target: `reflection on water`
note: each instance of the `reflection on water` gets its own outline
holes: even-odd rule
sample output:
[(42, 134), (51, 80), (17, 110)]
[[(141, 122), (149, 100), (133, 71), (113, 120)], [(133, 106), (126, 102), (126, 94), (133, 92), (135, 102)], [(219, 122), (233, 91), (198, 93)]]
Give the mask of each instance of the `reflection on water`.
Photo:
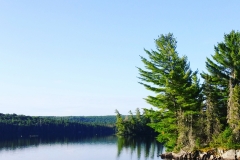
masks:
[(10, 150), (21, 149), (31, 147), (38, 147), (39, 145), (43, 145), (52, 144), (50, 145), (59, 144), (63, 144), (61, 145), (68, 144), (75, 144), (79, 143), (83, 144), (86, 143), (90, 144), (95, 143), (115, 143), (116, 141), (116, 136), (93, 136), (89, 137), (85, 136), (85, 137), (54, 137), (32, 138), (28, 138), (10, 139), (0, 139), (0, 151), (3, 150)]
[(129, 151), (131, 156), (134, 154), (137, 154), (137, 158), (140, 159), (142, 155), (146, 158), (150, 158), (153, 159), (158, 155), (163, 153), (164, 149), (163, 145), (159, 143), (154, 139), (156, 138), (142, 137), (118, 137), (117, 146), (118, 144), (118, 156), (120, 157), (123, 150)]
[[(50, 153), (58, 153), (58, 155), (54, 155), (57, 159), (80, 159), (82, 160), (93, 159), (120, 160), (134, 159), (143, 160), (152, 159), (157, 160), (161, 159), (157, 155), (161, 154), (164, 148), (161, 144), (156, 142), (154, 138), (145, 138), (141, 137), (137, 138), (109, 136), (101, 137), (103, 136), (95, 136), (93, 137), (77, 137), (45, 138), (32, 138), (24, 139), (24, 138), (8, 140), (0, 140), (0, 158), (17, 159), (21, 157), (25, 159), (29, 159), (33, 158), (29, 155), (37, 155), (39, 159), (52, 159), (53, 155)], [(74, 151), (70, 155), (70, 151)]]

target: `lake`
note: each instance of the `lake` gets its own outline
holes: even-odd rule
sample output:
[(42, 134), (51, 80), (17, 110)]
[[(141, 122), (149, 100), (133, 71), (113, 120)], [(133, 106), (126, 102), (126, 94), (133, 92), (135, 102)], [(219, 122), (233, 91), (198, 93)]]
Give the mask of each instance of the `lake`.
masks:
[(23, 138), (12, 140), (0, 140), (0, 159), (9, 160), (18, 160), (22, 159), (27, 160), (78, 160), (94, 160), (98, 159), (103, 160), (161, 160), (161, 158), (156, 156), (164, 152), (164, 147), (160, 143), (156, 142), (154, 138), (121, 138), (114, 136), (93, 136), (95, 137), (61, 138), (31, 138), (23, 139)]

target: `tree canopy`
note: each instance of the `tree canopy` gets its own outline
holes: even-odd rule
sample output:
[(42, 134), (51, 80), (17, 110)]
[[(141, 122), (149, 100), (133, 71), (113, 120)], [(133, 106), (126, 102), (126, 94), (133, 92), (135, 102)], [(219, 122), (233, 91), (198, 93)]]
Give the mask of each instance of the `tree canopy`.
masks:
[(151, 126), (158, 134), (157, 139), (165, 144), (168, 150), (179, 150), (181, 149), (189, 151), (197, 148), (210, 147), (214, 147), (233, 148), (240, 147), (240, 57), (240, 32), (232, 31), (224, 36), (224, 41), (219, 43), (214, 47), (215, 53), (211, 58), (207, 58), (206, 63), (207, 72), (200, 73), (203, 80), (203, 84), (199, 84), (198, 71), (192, 71), (186, 56), (180, 56), (177, 52), (177, 42), (172, 33), (161, 35), (155, 40), (156, 49), (150, 51), (145, 49), (147, 57), (140, 56), (145, 68), (138, 68), (140, 83), (148, 90), (152, 91), (154, 94), (145, 98), (146, 102), (152, 105), (154, 109), (145, 109), (145, 114), (151, 120), (147, 125)]
[(156, 50), (152, 51), (145, 50), (148, 58), (141, 57), (142, 62), (145, 64), (145, 69), (138, 68), (140, 75), (139, 79), (142, 81), (140, 83), (147, 89), (154, 92), (157, 96), (148, 96), (145, 101), (157, 108), (154, 110), (149, 110), (145, 109), (148, 116), (154, 120), (149, 125), (159, 133), (158, 138), (159, 142), (164, 142), (167, 147), (173, 149), (177, 145), (178, 147), (193, 146), (195, 143), (196, 132), (194, 130), (198, 128), (193, 126), (195, 125), (201, 110), (202, 102), (201, 89), (197, 75), (197, 71), (192, 71), (186, 56), (180, 57), (176, 50), (177, 46), (177, 42), (173, 35), (169, 33), (166, 35), (162, 35), (157, 39), (155, 40)]
[(202, 76), (207, 84), (212, 87), (214, 86), (215, 90), (213, 89), (208, 92), (210, 95), (216, 94), (216, 90), (219, 97), (214, 99), (219, 103), (213, 107), (216, 108), (216, 112), (220, 117), (225, 116), (225, 121), (223, 124), (223, 130), (230, 128), (232, 132), (230, 139), (232, 139), (236, 142), (240, 142), (240, 105), (239, 101), (240, 95), (240, 32), (232, 31), (228, 34), (224, 34), (224, 41), (219, 43), (214, 47), (215, 51), (215, 55), (212, 55), (212, 59), (207, 58), (206, 65), (207, 71), (210, 73), (203, 73)]

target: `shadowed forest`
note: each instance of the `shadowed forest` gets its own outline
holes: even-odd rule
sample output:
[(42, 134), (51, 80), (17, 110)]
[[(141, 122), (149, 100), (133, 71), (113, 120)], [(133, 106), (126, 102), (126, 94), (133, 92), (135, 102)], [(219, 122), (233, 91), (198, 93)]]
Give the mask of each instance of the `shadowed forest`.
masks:
[(36, 137), (42, 137), (73, 136), (100, 135), (108, 135), (115, 134), (115, 126), (116, 116), (92, 116), (88, 118), (86, 117), (48, 117), (34, 116), (30, 116), (11, 114), (0, 114), (0, 137), (3, 138)]

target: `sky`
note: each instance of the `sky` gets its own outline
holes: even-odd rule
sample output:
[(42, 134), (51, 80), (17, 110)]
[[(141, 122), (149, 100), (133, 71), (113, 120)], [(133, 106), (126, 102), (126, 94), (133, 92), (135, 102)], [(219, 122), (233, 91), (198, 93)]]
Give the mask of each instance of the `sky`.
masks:
[(223, 41), (223, 36), (233, 30), (238, 31), (240, 26), (239, 11), (240, 1), (236, 0), (227, 1), (219, 0), (206, 0), (198, 1), (186, 0), (182, 1), (144, 0), (124, 0), (118, 1), (100, 0), (71, 0), (67, 1), (61, 0), (20, 0), (14, 0), (8, 1), (0, 0), (0, 113), (19, 114), (35, 116), (92, 116), (115, 115), (115, 108), (122, 114), (127, 114), (131, 109), (134, 114), (137, 108), (152, 108), (144, 99), (152, 93), (139, 84), (137, 67), (144, 68), (139, 56), (148, 57), (143, 49), (156, 50), (154, 39), (163, 34), (173, 33), (177, 41), (177, 51), (180, 56), (187, 55), (192, 71), (198, 70), (199, 72), (206, 71), (205, 66), (206, 57), (211, 57), (214, 53), (214, 45)]

